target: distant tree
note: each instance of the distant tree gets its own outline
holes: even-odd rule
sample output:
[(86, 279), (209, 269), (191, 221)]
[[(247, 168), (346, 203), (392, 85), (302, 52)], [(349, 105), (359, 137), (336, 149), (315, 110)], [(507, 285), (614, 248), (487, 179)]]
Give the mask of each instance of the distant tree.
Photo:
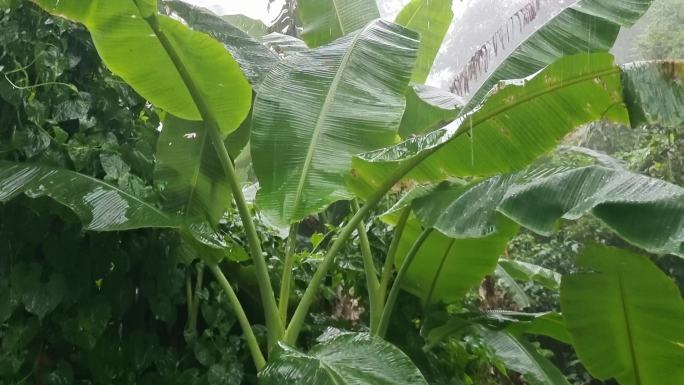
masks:
[(684, 58), (684, 20), (684, 2), (680, 0), (659, 0), (654, 3), (646, 16), (648, 24), (638, 41), (637, 46), (644, 59), (679, 59)]

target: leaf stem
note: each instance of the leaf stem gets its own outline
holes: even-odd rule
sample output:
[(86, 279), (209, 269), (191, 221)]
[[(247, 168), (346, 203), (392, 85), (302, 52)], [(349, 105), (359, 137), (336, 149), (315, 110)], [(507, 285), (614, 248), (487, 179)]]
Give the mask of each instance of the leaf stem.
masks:
[(383, 267), (381, 280), (380, 283), (380, 297), (384, 303), (385, 299), (390, 280), (392, 277), (394, 263), (399, 244), (400, 241), (411, 211), (410, 207), (407, 207), (402, 210), (393, 234), (393, 238), (390, 244)]
[(353, 216), (340, 232), (339, 236), (333, 243), (323, 259), (311, 280), (303, 296), (301, 301), (297, 307), (285, 334), (284, 341), (290, 345), (294, 345), (296, 341), (310, 307), (315, 299), (315, 295), (332, 264), (337, 253), (341, 247), (349, 238), (356, 227), (366, 216), (381, 200), (384, 196), (394, 185), (398, 181), (405, 175), (426, 158), (434, 152), (436, 148), (424, 152), (414, 157), (399, 165), (389, 176), (371, 195), (366, 202)]
[(378, 330), (378, 335), (384, 338), (388, 327), (390, 318), (394, 309), (401, 285), (411, 264), (424, 242), (432, 231), (432, 228), (426, 228), (419, 236), (414, 243), (404, 259), (397, 273), (396, 279), (393, 283), (382, 314), (380, 324)]
[(291, 289), (292, 273), (294, 262), (298, 224), (296, 223), (291, 225), (289, 233), (285, 258), (283, 266), (279, 299), (279, 312), (282, 324), (287, 325), (288, 308)]
[(221, 137), (218, 120), (206, 103), (192, 76), (186, 68), (183, 62), (166, 35), (160, 28), (155, 14), (145, 18), (176, 68), (191, 96), (204, 122), (232, 190), (233, 196), (247, 236), (252, 258), (255, 268), (261, 299), (263, 304), (269, 339), (269, 345), (273, 345), (284, 334), (284, 329), (280, 320), (274, 294), (260, 242), (251, 214), (246, 202), (232, 162)]
[(243, 331), (247, 345), (257, 370), (260, 371), (265, 367), (266, 363), (265, 359), (260, 349), (255, 335), (243, 308), (229, 282), (217, 264), (209, 264), (208, 266), (226, 294), (241, 327)]
[[(363, 220), (357, 224), (357, 230), (359, 237), (359, 243), (361, 254), (363, 259), (367, 288), (369, 297), (370, 315), (370, 324), (371, 330), (375, 330), (379, 322), (382, 311), (382, 300), (379, 294), (380, 286), (370, 245)], [(358, 201), (356, 199), (351, 202), (352, 208), (352, 212), (357, 213), (359, 209)]]
[(193, 297), (190, 310), (189, 317), (189, 332), (196, 332), (198, 312), (199, 312), (200, 295), (203, 286), (204, 266), (204, 262), (199, 262), (197, 265), (197, 274)]

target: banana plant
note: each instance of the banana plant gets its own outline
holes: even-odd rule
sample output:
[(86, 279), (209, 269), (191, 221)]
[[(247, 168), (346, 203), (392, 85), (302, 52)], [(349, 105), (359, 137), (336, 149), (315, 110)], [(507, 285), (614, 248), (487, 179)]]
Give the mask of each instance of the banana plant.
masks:
[[(673, 61), (617, 66), (608, 52), (621, 27), (633, 24), (649, 8), (651, 0), (576, 0), (513, 50), (468, 101), (423, 85), (452, 18), (451, 0), (412, 0), (393, 21), (381, 20), (374, 0), (298, 1), (303, 41), (285, 35), (248, 34), (234, 21), (176, 1), (134, 0), (34, 0), (42, 9), (86, 25), (105, 64), (166, 116), (158, 144), (155, 176), (165, 199), (164, 207), (155, 207), (103, 182), (73, 172), (24, 163), (0, 163), (0, 202), (19, 195), (51, 197), (76, 212), (88, 231), (117, 231), (145, 227), (168, 227), (181, 232), (192, 256), (201, 259), (226, 293), (238, 320), (262, 384), (427, 384), (424, 377), (404, 352), (384, 340), (401, 290), (419, 297), (425, 309), (456, 302), (499, 265), (510, 275), (527, 269), (498, 262), (507, 244), (521, 226), (544, 235), (552, 233), (560, 220), (593, 215), (630, 243), (649, 251), (684, 256), (684, 188), (626, 171), (599, 166), (553, 169), (533, 167), (532, 163), (580, 126), (600, 119), (635, 126), (643, 123), (682, 124), (684, 63)], [(646, 330), (653, 319), (681, 319), (682, 300), (645, 259), (634, 263), (652, 271), (653, 290), (617, 289), (589, 299), (586, 285), (640, 280), (616, 267), (624, 259), (612, 256), (586, 263), (596, 272), (562, 278), (561, 291), (566, 320), (553, 316), (529, 316), (508, 329), (475, 327), (509, 369), (521, 372), (534, 384), (566, 384), (562, 375), (522, 334), (550, 334), (574, 345), (582, 361), (598, 379), (615, 378), (623, 385), (676, 384), (682, 378), (665, 379), (657, 373), (680, 373), (684, 334), (676, 322), (661, 322), (655, 333)], [(298, 338), (314, 301), (339, 252), (355, 233), (359, 237), (369, 297), (370, 323), (367, 333), (327, 331), (309, 351), (298, 350)], [(241, 218), (266, 323), (269, 344), (261, 347), (231, 282), (221, 265), (225, 244), (216, 234), (219, 221), (232, 204)], [(289, 304), (297, 225), (341, 199), (351, 201), (353, 213), (331, 243), (298, 304)], [(364, 223), (396, 186), (417, 186), (381, 218), (395, 228), (383, 266), (376, 266)], [(254, 218), (258, 214), (289, 230), (278, 297), (273, 288)], [(259, 185), (254, 205), (248, 205), (236, 167), (238, 154), (250, 160)], [(585, 316), (582, 301), (610, 305), (610, 314)], [(599, 329), (614, 336), (603, 350), (590, 345)], [(619, 351), (620, 361), (605, 362), (607, 348)], [(645, 304), (650, 300), (660, 304), (656, 314)]]

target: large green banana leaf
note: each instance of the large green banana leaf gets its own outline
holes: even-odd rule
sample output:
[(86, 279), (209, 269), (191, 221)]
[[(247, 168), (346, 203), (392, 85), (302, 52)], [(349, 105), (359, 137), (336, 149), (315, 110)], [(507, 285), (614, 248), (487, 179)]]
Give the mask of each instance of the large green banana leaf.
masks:
[(375, 21), (354, 35), (349, 35), (328, 45), (291, 56), (280, 62), (262, 82), (254, 105), (251, 150), (255, 171), (261, 186), (257, 198), (258, 206), (277, 223), (288, 224), (320, 210), (335, 201), (353, 197), (346, 189), (344, 176), (350, 169), (351, 157), (355, 154), (393, 143), (405, 106), (404, 96), (415, 60), (418, 47), (417, 35), (412, 31), (386, 21)]
[(675, 127), (684, 127), (684, 73), (684, 61), (674, 61), (640, 62), (623, 66), (623, 78), (625, 101), (629, 109), (633, 127), (640, 124), (648, 124)]
[(31, 198), (46, 196), (70, 208), (81, 220), (85, 229), (96, 231), (113, 231), (152, 227), (178, 227), (181, 221), (164, 213), (154, 206), (131, 194), (97, 179), (68, 170), (35, 164), (0, 161), (0, 202), (5, 202), (22, 193)]
[(326, 44), (351, 33), (363, 27), (371, 21), (380, 17), (379, 11), (375, 0), (298, 0), (297, 3), (299, 16), (303, 25), (302, 38), (310, 48), (314, 48)]
[[(457, 239), (448, 237), (434, 230), (423, 243), (407, 271), (403, 285), (404, 289), (420, 298), (425, 306), (440, 302), (450, 303), (459, 300), (472, 288), (478, 285), (485, 276), (493, 272), (497, 264), (499, 257), (503, 252), (507, 243), (517, 232), (518, 226), (501, 215), (497, 223), (499, 231), (482, 238)], [(410, 218), (405, 227), (398, 247), (396, 265), (401, 265), (407, 253), (421, 232), (420, 222), (414, 218)]]
[(645, 257), (622, 250), (597, 246), (587, 250), (580, 256), (579, 265), (593, 271), (563, 277), (561, 289), (561, 307), (578, 356), (590, 373), (599, 380), (614, 378), (622, 385), (681, 385), (684, 381), (684, 304), (678, 288), (670, 278)]
[(428, 195), (413, 202), (416, 214), (426, 225), (437, 229), (448, 236), (464, 238), (486, 236), (496, 231), (496, 218), (501, 213), (525, 227), (544, 235), (551, 235), (561, 218), (573, 220), (590, 213), (607, 225), (624, 239), (651, 252), (668, 253), (684, 256), (684, 188), (663, 181), (627, 171), (610, 169), (598, 166), (589, 166), (573, 169), (554, 169), (526, 171), (489, 178), (466, 189), (461, 185), (439, 189)]
[(155, 171), (154, 175), (155, 181), (161, 187), (166, 209), (183, 217), (187, 223), (200, 222), (207, 220), (215, 226), (231, 204), (231, 191), (224, 172), (203, 121), (191, 121), (183, 120), (167, 114), (160, 136), (157, 143)]
[(224, 17), (220, 17), (205, 9), (194, 6), (181, 1), (172, 0), (163, 2), (164, 10), (169, 14), (180, 18), (193, 29), (207, 34), (221, 42), (237, 62), (247, 78), (255, 86), (278, 61), (277, 55)]
[(521, 337), (517, 337), (504, 331), (482, 330), (480, 334), (485, 344), (490, 347), (494, 354), (506, 368), (517, 372), (523, 375), (524, 379), (532, 385), (570, 385), (566, 378), (557, 367), (552, 364), (549, 360), (540, 354), (534, 346)]
[(400, 12), (395, 19), (395, 23), (406, 27), (419, 33), (421, 42), (416, 65), (411, 81), (415, 83), (424, 83), (428, 76), (441, 45), (449, 27), (453, 17), (452, 6), (452, 0), (411, 0)]
[[(653, 0), (582, 0), (573, 2), (570, 6), (552, 18), (518, 46), (498, 65), (474, 94), (467, 106), (467, 110), (482, 102), (488, 92), (501, 80), (524, 78), (540, 70), (563, 56), (593, 52), (608, 52), (613, 45), (622, 26), (630, 26), (640, 18), (649, 8)], [(455, 87), (462, 95), (468, 92), (468, 85), (472, 72), (467, 70), (456, 80)]]
[[(35, 0), (39, 5), (50, 12), (84, 24), (90, 32), (98, 52), (109, 69), (124, 80), (147, 100), (180, 118), (191, 120), (201, 120), (200, 114), (186, 86), (173, 63), (154, 32), (144, 18), (136, 3), (145, 8), (146, 13), (155, 12), (156, 2), (148, 0)], [(251, 99), (251, 88), (242, 73), (239, 66), (222, 44), (207, 35), (192, 30), (177, 21), (165, 16), (157, 16), (159, 27), (167, 36), (201, 94), (204, 102), (215, 117), (222, 134), (228, 134), (237, 128), (249, 111)]]
[(394, 385), (398, 384), (413, 385), (427, 385), (426, 381), (418, 369), (402, 351), (378, 337), (372, 336), (367, 333), (329, 332), (333, 335), (325, 338), (308, 353), (302, 353), (284, 345), (279, 345), (272, 354), (268, 365), (259, 375), (259, 383), (263, 385)]
[(399, 134), (402, 138), (406, 138), (412, 135), (416, 135), (439, 128), (456, 119), (463, 103), (461, 99), (455, 95), (437, 88), (423, 85), (414, 84), (409, 87), (406, 97), (406, 109), (402, 118), (399, 130)]
[(247, 16), (240, 14), (234, 14), (230, 15), (225, 15), (221, 16), (221, 18), (243, 31), (253, 38), (260, 41), (263, 37), (267, 33), (268, 27), (263, 21), (251, 18)]
[(530, 79), (511, 82), (491, 95), (480, 108), (444, 127), (421, 136), (410, 138), (395, 146), (358, 155), (353, 160), (353, 171), (349, 179), (350, 188), (362, 197), (368, 196), (372, 190), (397, 168), (416, 157), (427, 157), (406, 177), (418, 180), (440, 180), (450, 176), (478, 175), (482, 176), (498, 174), (524, 168), (537, 157), (555, 147), (563, 137), (580, 125), (600, 119), (628, 123), (628, 115), (621, 98), (620, 71), (609, 54), (584, 54), (562, 58)]

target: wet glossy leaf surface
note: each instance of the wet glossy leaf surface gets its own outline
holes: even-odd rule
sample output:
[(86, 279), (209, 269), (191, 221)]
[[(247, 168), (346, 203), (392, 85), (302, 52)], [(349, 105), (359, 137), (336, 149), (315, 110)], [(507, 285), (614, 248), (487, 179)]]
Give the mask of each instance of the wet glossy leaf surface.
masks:
[(416, 64), (411, 80), (412, 82), (421, 84), (425, 82), (430, 72), (434, 60), (437, 54), (451, 22), (453, 17), (452, 6), (452, 0), (411, 0), (400, 12), (395, 19), (395, 23), (406, 27), (420, 34), (420, 47)]
[(376, 2), (372, 0), (299, 0), (297, 4), (300, 18), (303, 26), (302, 37), (308, 46), (312, 48), (326, 44), (358, 30), (371, 21), (380, 17)]
[(370, 190), (381, 182), (385, 176), (405, 162), (422, 154), (430, 154), (420, 165), (407, 175), (407, 179), (424, 180), (441, 180), (449, 176), (487, 176), (524, 168), (537, 157), (555, 147), (567, 134), (583, 124), (602, 119), (626, 123), (628, 119), (627, 111), (621, 103), (620, 70), (613, 65), (611, 56), (607, 54), (565, 56), (530, 79), (510, 82), (492, 94), (480, 108), (443, 128), (407, 140), (397, 145), (357, 156), (353, 161), (353, 172), (349, 180), (351, 189), (362, 196), (368, 195)]
[(186, 223), (201, 222), (207, 220), (216, 225), (231, 203), (231, 191), (222, 168), (203, 122), (187, 121), (168, 115), (158, 141), (156, 154), (157, 160), (155, 167), (155, 181), (161, 188), (163, 197), (165, 201), (165, 209), (185, 218)]
[(79, 216), (85, 229), (101, 231), (123, 230), (148, 227), (176, 227), (180, 224), (177, 219), (164, 213), (150, 204), (126, 192), (97, 179), (67, 170), (27, 163), (16, 163), (1, 161), (0, 166), (0, 201), (4, 202), (22, 193), (32, 198), (47, 196), (70, 208)]
[[(121, 77), (143, 96), (154, 104), (184, 119), (199, 120), (200, 115), (180, 75), (155, 34), (145, 20), (133, 1), (115, 1), (93, 0), (86, 8), (80, 0), (39, 0), (38, 4), (48, 11), (84, 24), (89, 30), (100, 55), (110, 70)], [(227, 134), (236, 129), (249, 111), (251, 90), (236, 62), (220, 43), (206, 35), (191, 30), (179, 22), (164, 16), (158, 16), (160, 26), (169, 39), (204, 96), (209, 107), (216, 115), (223, 133)]]
[(349, 169), (352, 156), (367, 149), (379, 148), (393, 142), (405, 105), (404, 95), (417, 52), (417, 36), (412, 32), (389, 22), (377, 21), (358, 32), (325, 46), (289, 57), (276, 66), (261, 85), (254, 105), (251, 150), (254, 168), (260, 184), (257, 203), (264, 212), (278, 223), (288, 224), (318, 211), (338, 200), (351, 198), (344, 185), (344, 175)]
[[(608, 52), (615, 42), (621, 27), (630, 26), (640, 18), (649, 8), (653, 0), (618, 1), (588, 0), (575, 1), (567, 8), (551, 19), (513, 50), (500, 65), (495, 68), (475, 93), (467, 105), (468, 110), (483, 101), (487, 93), (501, 81), (526, 77), (531, 75), (564, 56), (594, 52)], [(471, 91), (468, 83), (475, 80), (470, 72), (464, 72), (455, 83), (457, 89), (464, 93)], [(469, 71), (477, 71), (482, 70), (473, 68)]]
[(415, 202), (417, 215), (429, 226), (433, 226), (447, 235), (457, 237), (481, 237), (496, 231), (495, 218), (498, 212), (527, 228), (539, 233), (549, 235), (557, 228), (557, 223), (561, 218), (575, 220), (587, 214), (591, 214), (602, 221), (625, 240), (654, 252), (666, 252), (682, 255), (684, 251), (684, 189), (666, 182), (627, 171), (610, 169), (598, 166), (590, 166), (573, 169), (556, 169), (536, 170), (494, 177), (476, 184), (467, 191), (461, 186), (439, 190)]
[(671, 385), (680, 384), (684, 378), (684, 348), (679, 341), (684, 341), (684, 325), (680, 322), (684, 317), (684, 304), (680, 292), (671, 279), (645, 257), (622, 250), (597, 246), (584, 252), (578, 261), (582, 266), (593, 271), (564, 276), (561, 289), (561, 305), (574, 346), (580, 359), (594, 377), (605, 380), (613, 377), (622, 385), (654, 384)]
[(334, 331), (306, 354), (283, 345), (277, 347), (268, 365), (259, 375), (261, 385), (391, 385), (397, 384), (416, 385), (426, 385), (427, 383), (421, 374), (405, 354), (397, 348), (377, 337), (373, 337), (366, 333), (353, 333)]
[(258, 24), (246, 24), (250, 21), (229, 16), (220, 17), (204, 9), (179, 1), (164, 1), (163, 5), (169, 14), (179, 17), (195, 30), (205, 33), (222, 43), (236, 61), (252, 85), (257, 85), (274, 65), (278, 62), (277, 56), (258, 41), (259, 37), (249, 36), (251, 28), (259, 29)]

